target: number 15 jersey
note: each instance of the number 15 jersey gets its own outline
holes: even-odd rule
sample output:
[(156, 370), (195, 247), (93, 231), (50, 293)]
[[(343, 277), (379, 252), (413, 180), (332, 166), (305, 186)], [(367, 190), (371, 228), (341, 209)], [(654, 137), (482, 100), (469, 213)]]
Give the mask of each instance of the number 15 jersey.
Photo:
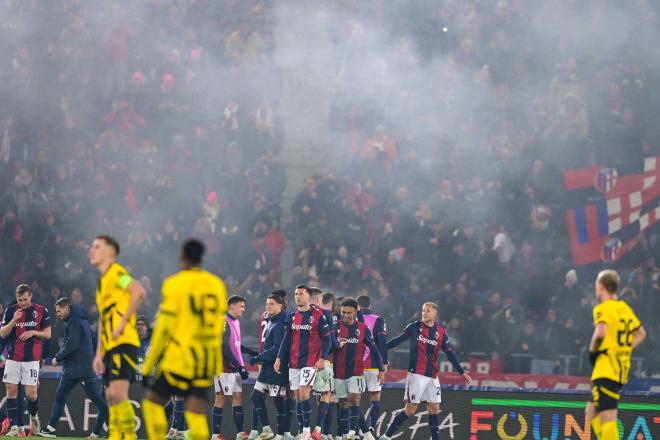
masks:
[(592, 380), (604, 378), (623, 384), (627, 383), (631, 364), (633, 332), (637, 330), (641, 324), (634, 312), (624, 301), (611, 299), (594, 306), (593, 313), (594, 325), (601, 323), (608, 325), (606, 335), (598, 349), (607, 351), (598, 357), (591, 376)]
[(176, 325), (171, 333), (160, 363), (160, 369), (188, 379), (207, 379), (222, 373), (222, 340), (227, 303), (225, 286), (222, 280), (216, 276), (199, 268), (190, 268), (168, 277), (163, 283), (162, 292), (163, 297), (158, 314), (168, 314), (176, 319)]

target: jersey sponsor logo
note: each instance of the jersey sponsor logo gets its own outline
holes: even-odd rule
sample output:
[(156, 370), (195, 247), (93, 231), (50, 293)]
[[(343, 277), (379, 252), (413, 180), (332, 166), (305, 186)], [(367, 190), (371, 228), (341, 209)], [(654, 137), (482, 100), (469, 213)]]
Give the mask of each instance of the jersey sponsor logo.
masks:
[(360, 342), (358, 338), (348, 338), (343, 340), (347, 343), (353, 344), (356, 344)]
[(421, 335), (419, 335), (417, 339), (417, 340), (426, 344), (432, 345), (434, 346), (438, 345), (438, 342), (439, 341), (426, 338)]
[(291, 328), (293, 329), (291, 330), (302, 331), (311, 331), (312, 329), (312, 325), (308, 324), (292, 324)]
[(16, 325), (16, 327), (21, 327), (37, 326), (37, 322), (35, 321), (27, 321), (25, 322), (18, 322), (14, 325)]

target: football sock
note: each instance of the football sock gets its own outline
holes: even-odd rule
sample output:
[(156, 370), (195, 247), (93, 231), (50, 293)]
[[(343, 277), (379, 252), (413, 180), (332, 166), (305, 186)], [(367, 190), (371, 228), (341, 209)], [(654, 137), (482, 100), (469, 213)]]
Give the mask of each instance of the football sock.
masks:
[[(214, 406), (212, 410), (212, 434), (220, 434), (221, 430), (222, 421), (223, 415), (223, 408), (217, 407)], [(190, 423), (188, 423), (188, 424), (190, 428)]]
[(349, 424), (350, 430), (357, 432), (358, 431), (359, 417), (360, 414), (358, 406), (352, 406), (350, 407)]
[(318, 404), (317, 413), (317, 419), (316, 426), (320, 427), (323, 432), (323, 428), (325, 424), (326, 417), (328, 413), (329, 407), (329, 403), (322, 401), (321, 400)]
[(598, 440), (599, 439), (600, 439), (602, 435), (602, 431), (601, 420), (599, 415), (597, 415), (592, 418), (591, 423), (592, 431)]
[(185, 419), (189, 428), (188, 435), (188, 439), (193, 440), (208, 440), (209, 436), (207, 420), (205, 414), (198, 414), (187, 411), (185, 413)]
[(129, 400), (125, 400), (116, 405), (118, 418), (119, 419), (118, 424), (121, 432), (126, 440), (137, 440), (136, 429), (135, 414), (133, 406)]
[(294, 419), (297, 415), (297, 404), (295, 400), (289, 397), (286, 397), (286, 403), (288, 420), (286, 430), (285, 432), (290, 432), (291, 428), (291, 425)]
[(244, 431), (244, 418), (243, 407), (241, 406), (233, 406), (232, 409), (232, 413), (237, 433), (240, 433)]
[(370, 427), (375, 428), (378, 421), (378, 419), (380, 415), (380, 401), (372, 401), (370, 407), (370, 411), (369, 415), (370, 421)]
[(167, 421), (164, 408), (163, 406), (148, 399), (142, 401), (142, 408), (147, 436), (148, 440), (161, 440), (167, 435)]
[(312, 405), (310, 399), (306, 399), (308, 400), (303, 400), (301, 403), (301, 407), (303, 418), (303, 429), (310, 428), (311, 420)]
[(18, 415), (17, 398), (7, 398), (6, 404), (7, 410), (8, 415), (10, 420), (10, 426), (18, 426), (19, 424), (18, 419)]
[(38, 398), (33, 401), (27, 399), (28, 413), (32, 416), (37, 416), (38, 414), (39, 400)]
[(301, 433), (303, 428), (303, 419), (302, 402), (297, 402), (296, 405), (296, 412), (298, 424), (298, 433)]
[(283, 397), (277, 397), (274, 399), (277, 412), (277, 434), (282, 435), (289, 430), (290, 425), (288, 412), (287, 403)]
[(332, 421), (336, 413), (337, 405), (336, 403), (330, 403), (329, 406), (327, 414), (326, 414), (324, 426), (322, 426), (322, 433), (328, 435), (326, 434), (330, 434), (331, 429)]
[(339, 412), (339, 416), (338, 420), (339, 428), (339, 435), (345, 435), (348, 431), (349, 419), (349, 415), (350, 411), (349, 408), (340, 407)]
[(602, 435), (599, 439), (606, 440), (619, 440), (619, 436), (617, 422), (614, 420), (610, 421), (604, 422), (602, 424)]
[(400, 411), (394, 419), (388, 428), (385, 435), (388, 437), (392, 437), (397, 431), (399, 428), (408, 418), (404, 411)]
[(185, 421), (184, 412), (184, 400), (175, 400), (174, 403), (173, 410), (172, 423), (172, 427), (178, 431), (185, 431), (185, 426), (184, 419)]
[(439, 431), (438, 418), (438, 414), (429, 414), (428, 417), (428, 421), (431, 434), (431, 439), (434, 440), (439, 440)]
[(117, 412), (117, 405), (109, 405), (109, 411), (108, 430), (109, 428), (108, 437), (109, 440), (122, 440), (122, 435), (121, 430), (119, 424), (119, 416)]

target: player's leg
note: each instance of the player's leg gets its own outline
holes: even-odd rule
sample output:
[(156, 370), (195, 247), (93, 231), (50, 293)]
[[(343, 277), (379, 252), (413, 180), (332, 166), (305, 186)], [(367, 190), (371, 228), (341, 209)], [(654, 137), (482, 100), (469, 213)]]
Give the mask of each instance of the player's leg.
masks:
[(381, 412), (380, 404), (382, 385), (378, 379), (378, 370), (367, 370), (365, 373), (365, 379), (367, 391), (369, 392), (370, 397), (369, 426), (374, 430), (380, 416), (380, 410)]
[[(224, 391), (222, 385), (220, 381), (221, 376), (214, 378), (215, 392), (214, 405), (212, 411), (212, 433), (214, 437), (220, 435), (223, 417), (224, 405)], [(190, 429), (190, 423), (189, 426)]]
[(38, 393), (38, 380), (40, 365), (40, 361), (32, 361), (30, 362), (20, 362), (21, 370), (21, 382), (24, 386), (27, 402), (31, 428), (33, 433), (36, 434), (41, 431), (41, 425), (38, 413), (39, 406)]
[(439, 423), (438, 416), (440, 408), (439, 403), (435, 403), (427, 402), (428, 420), (429, 427), (431, 434), (431, 440), (439, 440)]
[[(106, 390), (106, 395), (110, 410), (110, 425), (116, 429), (127, 440), (137, 440), (136, 432), (135, 411), (129, 399), (129, 388), (131, 383), (135, 381), (135, 377), (137, 368), (137, 347), (126, 345), (121, 345), (111, 350), (106, 357), (105, 368), (109, 371), (108, 384)], [(113, 424), (113, 415), (116, 420)]]
[(415, 373), (409, 373), (407, 377), (404, 397), (405, 405), (402, 411), (397, 414), (387, 429), (385, 435), (381, 436), (381, 440), (389, 440), (398, 430), (401, 425), (410, 417), (414, 415), (425, 391), (432, 379)]
[(170, 394), (158, 386), (157, 382), (152, 389), (148, 391), (146, 396), (142, 403), (142, 408), (147, 436), (148, 440), (162, 440), (167, 435), (167, 419), (165, 413), (164, 406), (170, 398)]
[(280, 440), (290, 428), (289, 418), (288, 411), (286, 395), (282, 395), (286, 393), (286, 390), (282, 392), (274, 398), (274, 403), (276, 408), (277, 414), (277, 440)]
[(5, 365), (5, 370), (3, 378), (6, 388), (7, 401), (6, 403), (8, 416), (10, 420), (10, 429), (8, 435), (18, 436), (19, 430), (19, 413), (17, 397), (18, 397), (18, 387), (21, 381), (20, 371), (20, 367), (19, 363), (8, 359)]
[(331, 396), (331, 392), (327, 391), (320, 394), (319, 399), (317, 410), (317, 419), (316, 424), (313, 435), (313, 439), (319, 440), (322, 432), (325, 433), (323, 430), (328, 412), (330, 404)]
[(206, 410), (207, 400), (205, 396), (205, 389), (188, 396), (185, 401), (185, 419), (189, 428), (188, 437), (191, 440), (207, 440), (209, 437), (208, 426), (206, 416)]
[(232, 415), (236, 430), (237, 434), (237, 439), (242, 438), (246, 438), (250, 435), (244, 431), (244, 413), (242, 403), (242, 392), (238, 391), (234, 391), (232, 398)]
[(339, 406), (338, 425), (338, 435), (343, 437), (347, 434), (349, 430), (350, 420), (350, 405), (347, 398), (340, 398), (338, 408)]
[(295, 369), (291, 368), (289, 371), (289, 384), (292, 395), (292, 404), (296, 403), (295, 404), (295, 411), (297, 423), (297, 432), (299, 435), (302, 431), (303, 423), (303, 418), (302, 409), (299, 390), (302, 374), (302, 369)]
[(596, 438), (600, 440), (602, 433), (602, 429), (600, 416), (596, 412), (595, 404), (591, 401), (586, 404), (585, 410), (585, 416), (586, 422), (590, 424), (591, 430)]
[(172, 421), (171, 428), (168, 434), (168, 437), (170, 434), (175, 435), (181, 432), (185, 431), (185, 399), (182, 397), (174, 395), (173, 400)]
[(302, 417), (302, 430), (303, 434), (311, 434), (311, 422), (312, 404), (311, 399), (312, 387), (310, 385), (306, 386), (301, 385), (298, 391), (298, 401), (300, 406), (300, 410)]
[(107, 402), (103, 399), (97, 379), (94, 377), (83, 379), (82, 384), (83, 388), (87, 396), (98, 409), (98, 416), (93, 433), (100, 437), (101, 431), (104, 423), (108, 422), (109, 418), (109, 411)]
[[(114, 408), (116, 420), (115, 426), (126, 439), (135, 439), (136, 435), (135, 414), (133, 406), (128, 397), (130, 381), (125, 379), (116, 379), (109, 382), (106, 392), (108, 402), (110, 407)], [(110, 417), (112, 418), (112, 413)]]
[[(256, 382), (256, 383), (251, 396), (251, 400), (253, 405), (253, 417), (250, 438), (268, 439), (274, 436), (270, 425), (266, 405), (266, 399), (270, 393), (271, 385), (260, 382)], [(260, 424), (263, 428), (263, 433), (260, 437), (258, 433)]]
[(56, 392), (52, 410), (50, 418), (46, 427), (45, 427), (37, 434), (44, 437), (56, 437), (56, 426), (64, 410), (66, 399), (69, 394), (80, 380), (62, 377), (58, 385)]

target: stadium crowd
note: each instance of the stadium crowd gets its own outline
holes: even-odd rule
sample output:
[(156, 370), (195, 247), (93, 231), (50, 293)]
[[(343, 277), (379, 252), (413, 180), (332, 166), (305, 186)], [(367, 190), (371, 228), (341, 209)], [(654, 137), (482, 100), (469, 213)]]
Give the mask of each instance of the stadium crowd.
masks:
[[(536, 1), (479, 1), (417, 2), (403, 13), (399, 1), (338, 2), (344, 24), (332, 33), (339, 85), (331, 117), (337, 161), (331, 169), (311, 170), (291, 206), (282, 206), (288, 171), (279, 158), (287, 125), (277, 114), (281, 75), (272, 58), (274, 7), (271, 1), (112, 1), (106, 14), (90, 2), (3, 1), (2, 11), (17, 18), (2, 29), (0, 83), (2, 134), (0, 145), (0, 285), (5, 301), (11, 300), (16, 284), (31, 283), (35, 296), (50, 310), (61, 295), (86, 308), (93, 324), (98, 314), (93, 301), (97, 275), (88, 265), (87, 250), (92, 237), (104, 232), (118, 237), (122, 245), (121, 259), (149, 292), (140, 314), (151, 320), (158, 304), (160, 280), (175, 270), (179, 241), (192, 234), (204, 240), (208, 248), (206, 267), (223, 277), (230, 291), (247, 297), (249, 314), (260, 313), (267, 295), (282, 284), (281, 259), (288, 246), (295, 256), (291, 286), (303, 281), (351, 297), (367, 293), (392, 333), (398, 332), (427, 300), (436, 302), (457, 351), (504, 358), (506, 372), (530, 372), (532, 357), (549, 363), (537, 364), (538, 372), (563, 371), (559, 355), (579, 355), (589, 338), (593, 295), (592, 272), (577, 271), (571, 264), (563, 212), (562, 171), (592, 164), (618, 164), (658, 153), (660, 138), (655, 122), (659, 69), (633, 49), (659, 17), (650, 2), (630, 2), (616, 54), (593, 41), (593, 54), (571, 53), (572, 35), (541, 43), (563, 19)], [(658, 327), (660, 238), (656, 227), (639, 237), (637, 245), (613, 265), (628, 278), (624, 295), (654, 336)], [(393, 87), (367, 63), (373, 34), (386, 35), (395, 73), (406, 81)], [(598, 29), (607, 23), (596, 2), (559, 2), (577, 15), (592, 7), (590, 27)], [(418, 72), (434, 72), (433, 85)], [(651, 353), (654, 344), (648, 342), (640, 352)]]

